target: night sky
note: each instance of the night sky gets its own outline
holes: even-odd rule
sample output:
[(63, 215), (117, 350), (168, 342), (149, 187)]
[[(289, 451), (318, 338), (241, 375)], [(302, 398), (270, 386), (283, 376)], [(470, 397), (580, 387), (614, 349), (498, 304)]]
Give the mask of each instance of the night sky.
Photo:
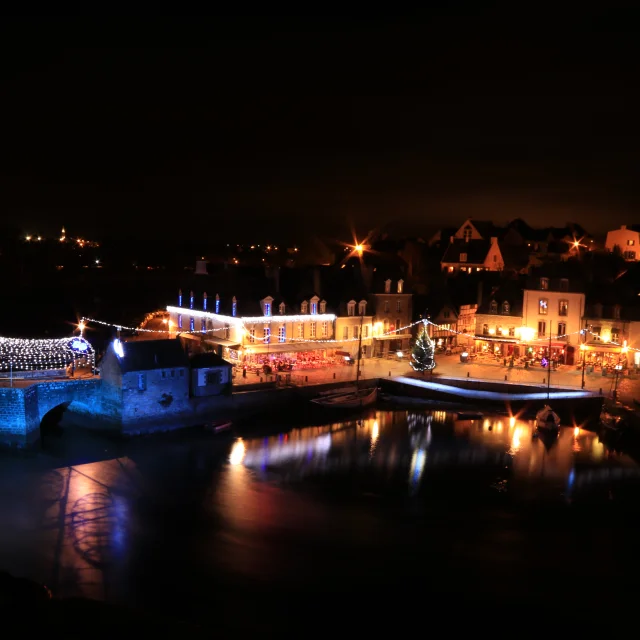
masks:
[(464, 4), (455, 9), (389, 18), (236, 18), (106, 19), (98, 22), (80, 18), (1, 19), (3, 140), (0, 146), (0, 204), (3, 221), (34, 233), (66, 226), (71, 234), (144, 233), (173, 237), (200, 234), (250, 240), (319, 231), (338, 234), (346, 223), (365, 228), (389, 224), (409, 233), (473, 217), (503, 222), (521, 216), (533, 225), (560, 224), (573, 219), (595, 233), (622, 223), (639, 222), (638, 153), (638, 34), (632, 31), (640, 16), (619, 10), (594, 14), (471, 10)]

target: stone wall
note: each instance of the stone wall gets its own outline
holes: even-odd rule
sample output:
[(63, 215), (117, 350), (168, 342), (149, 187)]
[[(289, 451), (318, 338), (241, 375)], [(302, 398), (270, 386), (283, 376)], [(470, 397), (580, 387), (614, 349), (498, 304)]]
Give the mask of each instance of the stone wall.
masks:
[(27, 437), (27, 433), (25, 417), (24, 390), (20, 388), (0, 388), (0, 438), (3, 444), (9, 446), (25, 447), (30, 444)]

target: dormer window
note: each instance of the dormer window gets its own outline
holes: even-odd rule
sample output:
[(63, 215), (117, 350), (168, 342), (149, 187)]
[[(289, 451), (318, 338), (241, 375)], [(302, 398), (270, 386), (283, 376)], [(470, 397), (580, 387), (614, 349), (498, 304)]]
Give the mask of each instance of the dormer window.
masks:
[(272, 314), (272, 308), (273, 298), (269, 297), (267, 297), (262, 301), (263, 311), (264, 316), (271, 316)]
[(469, 243), (472, 237), (472, 230), (471, 226), (466, 226), (463, 230), (463, 236), (464, 242)]
[(215, 313), (218, 314), (219, 314), (220, 310), (220, 297), (217, 293), (216, 295), (215, 302)]
[(347, 305), (347, 315), (350, 316), (354, 316), (355, 314), (355, 308), (356, 304), (355, 300), (351, 300)]
[(326, 312), (326, 301), (322, 300), (319, 304), (319, 310), (320, 314), (325, 314)]
[(468, 262), (467, 261), (467, 253), (460, 253), (459, 258), (459, 262), (464, 263)]
[(318, 304), (319, 300), (318, 297), (312, 297), (310, 301), (311, 314), (315, 316), (318, 312)]
[(559, 283), (560, 287), (560, 291), (564, 292), (568, 292), (569, 290), (569, 280), (565, 278), (562, 278)]
[(613, 308), (613, 316), (616, 320), (620, 319), (621, 315), (621, 309), (620, 305), (615, 305)]
[(397, 284), (397, 292), (398, 294), (402, 294), (403, 293), (403, 289), (404, 281), (401, 279), (400, 279)]
[(385, 281), (385, 285), (384, 292), (386, 293), (390, 293), (391, 291), (391, 280), (389, 279)]
[(504, 301), (502, 305), (502, 313), (506, 315), (509, 315), (510, 313), (510, 305), (508, 301)]
[(286, 309), (284, 301), (279, 304), (279, 313), (280, 315), (284, 315)]
[(359, 314), (360, 316), (364, 316), (366, 313), (366, 307), (367, 303), (365, 300), (361, 300), (359, 304)]
[(232, 317), (236, 317), (237, 313), (237, 300), (235, 296), (234, 296), (232, 300)]
[(498, 305), (497, 301), (493, 300), (490, 303), (490, 313), (493, 314), (497, 314), (498, 306)]
[(540, 289), (543, 290), (548, 290), (549, 286), (549, 279), (545, 277), (541, 278), (540, 279)]
[(308, 313), (308, 303), (307, 301), (303, 301), (301, 304), (301, 313), (304, 314)]

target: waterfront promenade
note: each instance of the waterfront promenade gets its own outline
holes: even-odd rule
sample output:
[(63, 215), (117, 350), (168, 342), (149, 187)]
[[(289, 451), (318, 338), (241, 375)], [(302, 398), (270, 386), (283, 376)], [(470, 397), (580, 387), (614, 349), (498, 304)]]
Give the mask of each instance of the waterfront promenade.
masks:
[[(458, 355), (442, 356), (436, 358), (437, 366), (433, 373), (434, 378), (441, 376), (505, 382), (520, 384), (547, 384), (548, 371), (539, 367), (529, 369), (517, 368), (509, 368), (497, 363), (461, 363)], [(297, 385), (320, 384), (335, 381), (356, 380), (356, 367), (340, 365), (321, 369), (294, 371), (291, 376), (292, 383)], [(369, 359), (362, 362), (362, 377), (366, 379), (377, 377), (381, 378), (401, 376), (422, 376), (411, 369), (408, 359)], [(551, 373), (551, 386), (581, 389), (582, 371), (574, 367), (565, 366)], [(622, 403), (632, 405), (634, 398), (640, 400), (640, 376), (627, 375), (619, 377), (617, 385), (618, 397)], [(615, 382), (614, 377), (593, 373), (585, 373), (585, 390), (611, 397)], [(239, 390), (246, 385), (255, 385), (261, 381), (275, 380), (275, 376), (260, 378), (250, 374), (246, 379), (238, 376), (234, 379), (234, 386)]]

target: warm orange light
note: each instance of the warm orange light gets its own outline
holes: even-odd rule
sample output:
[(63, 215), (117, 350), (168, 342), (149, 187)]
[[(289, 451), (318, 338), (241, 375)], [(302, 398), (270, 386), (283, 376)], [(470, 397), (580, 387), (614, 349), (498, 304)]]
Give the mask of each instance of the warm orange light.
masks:
[(359, 244), (358, 244), (354, 247), (355, 250), (358, 254), (362, 255), (363, 251), (363, 245)]

